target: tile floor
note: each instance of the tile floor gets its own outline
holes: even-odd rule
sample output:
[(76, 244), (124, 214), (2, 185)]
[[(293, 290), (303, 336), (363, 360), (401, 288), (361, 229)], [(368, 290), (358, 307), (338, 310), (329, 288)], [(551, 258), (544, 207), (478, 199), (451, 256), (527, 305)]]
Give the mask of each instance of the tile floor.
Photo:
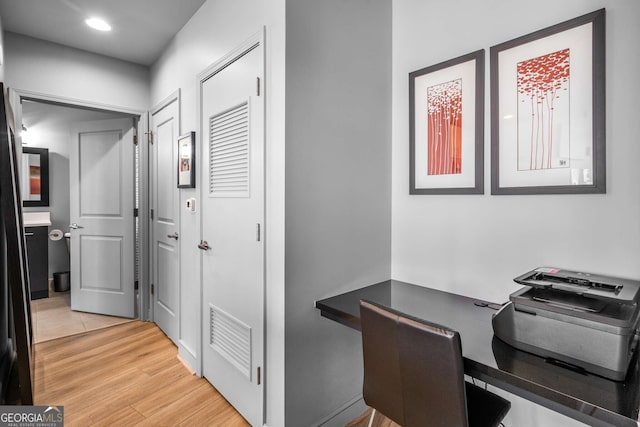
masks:
[(37, 343), (107, 327), (131, 321), (132, 319), (116, 317), (73, 311), (70, 308), (70, 292), (55, 292), (51, 291), (49, 298), (45, 298), (32, 301), (32, 314), (34, 329), (34, 342)]

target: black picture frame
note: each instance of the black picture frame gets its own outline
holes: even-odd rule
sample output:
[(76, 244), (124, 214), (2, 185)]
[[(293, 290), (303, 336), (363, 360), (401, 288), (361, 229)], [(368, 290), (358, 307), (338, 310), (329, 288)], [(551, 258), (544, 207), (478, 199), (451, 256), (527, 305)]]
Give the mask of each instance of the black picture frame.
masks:
[(177, 182), (177, 188), (195, 188), (196, 177), (195, 146), (195, 132), (191, 131), (178, 137), (177, 141), (178, 147)]
[[(410, 195), (443, 194), (484, 194), (484, 86), (485, 50), (481, 49), (459, 57), (409, 73), (409, 178), (410, 186), (409, 191)], [(429, 154), (437, 152), (432, 147), (438, 144), (430, 141), (428, 119), (429, 101), (428, 91), (454, 81), (460, 81), (460, 99), (463, 119), (459, 139), (455, 144), (461, 147), (451, 164), (449, 171), (432, 171), (430, 160), (437, 156)], [(471, 124), (466, 126), (467, 119), (466, 111), (470, 112)], [(418, 168), (417, 159), (424, 159)], [(474, 165), (472, 169), (465, 165)], [(427, 88), (430, 83), (435, 84)]]
[[(605, 100), (605, 8), (500, 44), (490, 48), (491, 120), (491, 195), (606, 193)], [(565, 69), (561, 72), (557, 71), (563, 63)], [(540, 89), (545, 95), (533, 94)], [(546, 68), (544, 74), (540, 71), (543, 64)], [(548, 111), (545, 125), (544, 110)], [(530, 140), (527, 152), (527, 134)], [(528, 101), (531, 97), (531, 106), (527, 107)], [(541, 114), (533, 111), (540, 108)]]
[[(50, 201), (49, 198), (49, 150), (46, 148), (24, 147), (22, 149), (23, 156), (24, 154), (31, 155), (35, 155), (39, 156), (40, 174), (40, 200), (26, 200), (26, 194), (23, 199), (23, 206), (26, 207), (45, 206), (49, 206)], [(23, 173), (23, 179), (31, 179), (30, 176), (29, 171), (25, 170)]]

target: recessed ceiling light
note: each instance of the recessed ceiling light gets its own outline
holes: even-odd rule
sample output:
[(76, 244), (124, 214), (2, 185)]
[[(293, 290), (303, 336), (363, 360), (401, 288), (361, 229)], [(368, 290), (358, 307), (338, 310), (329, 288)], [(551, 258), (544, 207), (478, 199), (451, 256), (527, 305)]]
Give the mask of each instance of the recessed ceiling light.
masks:
[(85, 23), (92, 28), (95, 29), (99, 31), (109, 31), (111, 30), (111, 26), (105, 21), (99, 18), (90, 18), (85, 20)]

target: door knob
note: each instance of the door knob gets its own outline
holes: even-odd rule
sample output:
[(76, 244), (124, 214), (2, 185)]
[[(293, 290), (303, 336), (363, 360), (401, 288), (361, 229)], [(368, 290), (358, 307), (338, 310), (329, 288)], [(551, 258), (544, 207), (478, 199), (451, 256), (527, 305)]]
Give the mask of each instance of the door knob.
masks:
[(68, 226), (72, 229), (80, 229), (85, 227), (81, 226), (76, 223), (73, 223)]
[(206, 241), (201, 240), (199, 245), (198, 243), (198, 248), (202, 250), (210, 250), (211, 248), (209, 245), (207, 241)]
[(173, 239), (178, 240), (179, 236), (177, 232), (175, 232), (171, 235), (167, 235), (167, 237)]

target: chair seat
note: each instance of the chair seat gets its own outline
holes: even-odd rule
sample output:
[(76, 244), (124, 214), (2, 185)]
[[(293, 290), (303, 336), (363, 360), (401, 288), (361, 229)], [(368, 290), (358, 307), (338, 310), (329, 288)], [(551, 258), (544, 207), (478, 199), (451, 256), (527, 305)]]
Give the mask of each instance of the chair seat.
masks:
[(465, 381), (468, 420), (470, 427), (498, 427), (510, 409), (511, 403), (503, 398), (476, 385)]

